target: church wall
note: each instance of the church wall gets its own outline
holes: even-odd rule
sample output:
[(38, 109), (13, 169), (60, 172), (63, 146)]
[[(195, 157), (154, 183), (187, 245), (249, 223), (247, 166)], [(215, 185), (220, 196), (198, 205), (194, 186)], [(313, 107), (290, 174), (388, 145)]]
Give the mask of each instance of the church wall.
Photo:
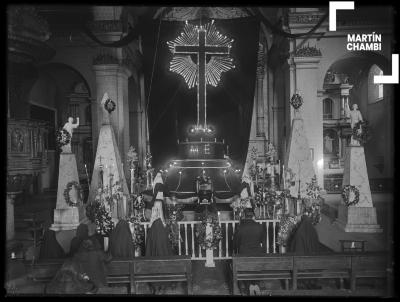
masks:
[(53, 79), (49, 75), (40, 72), (38, 79), (33, 86), (28, 96), (28, 102), (29, 102), (46, 107), (56, 109), (56, 100), (57, 88)]

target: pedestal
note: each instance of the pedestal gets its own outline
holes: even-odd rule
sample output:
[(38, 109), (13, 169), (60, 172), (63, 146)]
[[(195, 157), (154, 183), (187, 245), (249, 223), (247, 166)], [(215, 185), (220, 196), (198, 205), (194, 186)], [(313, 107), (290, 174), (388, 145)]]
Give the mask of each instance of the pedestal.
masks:
[(345, 204), (339, 205), (338, 218), (335, 223), (346, 232), (380, 233), (384, 230), (377, 224), (376, 210), (373, 206), (372, 201), (365, 158), (364, 149), (362, 146), (357, 146), (351, 145), (345, 148), (343, 186), (352, 185), (358, 188), (359, 192), (359, 201), (356, 205), (348, 207)]
[(340, 228), (346, 232), (376, 233), (382, 233), (383, 229), (377, 224), (376, 209), (373, 207), (362, 207), (352, 206), (348, 207), (345, 205), (339, 205), (338, 214), (338, 218), (336, 221), (336, 225)]
[(54, 209), (54, 222), (50, 229), (55, 231), (70, 230), (76, 229), (78, 225), (86, 220), (85, 214), (85, 210), (82, 204), (83, 200), (78, 200), (78, 206), (74, 207), (69, 206), (65, 201), (64, 192), (69, 182), (74, 181), (79, 182), (79, 178), (77, 168), (75, 155), (72, 153), (61, 153), (60, 156), (59, 170), (59, 174), (57, 192), (57, 198), (56, 209)]
[[(213, 256), (213, 250), (211, 249), (206, 249), (206, 260), (205, 267), (215, 267), (215, 264)], [(206, 229), (206, 237), (209, 238), (213, 236), (211, 224), (207, 224)]]

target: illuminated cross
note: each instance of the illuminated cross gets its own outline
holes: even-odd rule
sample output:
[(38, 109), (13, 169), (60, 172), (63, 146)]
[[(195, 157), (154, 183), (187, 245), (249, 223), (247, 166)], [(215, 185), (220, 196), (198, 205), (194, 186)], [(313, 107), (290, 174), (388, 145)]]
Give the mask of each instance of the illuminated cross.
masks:
[[(173, 41), (168, 42), (171, 51), (176, 55), (171, 62), (171, 70), (182, 75), (190, 88), (197, 84), (197, 127), (207, 129), (206, 100), (206, 84), (217, 86), (222, 72), (227, 71), (234, 67), (232, 60), (229, 56), (231, 45), (233, 41), (222, 35), (215, 29), (214, 22), (199, 27), (186, 23), (184, 31), (181, 36)], [(197, 55), (197, 66), (189, 56), (193, 54)], [(212, 55), (209, 62), (206, 63), (207, 55)]]

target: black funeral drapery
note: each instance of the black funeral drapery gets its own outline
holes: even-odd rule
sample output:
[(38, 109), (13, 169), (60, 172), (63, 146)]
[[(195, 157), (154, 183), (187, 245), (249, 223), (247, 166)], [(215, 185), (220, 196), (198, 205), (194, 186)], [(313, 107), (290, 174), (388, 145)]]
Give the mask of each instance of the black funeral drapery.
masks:
[[(148, 23), (142, 36), (143, 42), (144, 66), (146, 89), (146, 97), (149, 101), (148, 106), (150, 146), (155, 167), (160, 167), (177, 156), (177, 140), (185, 138), (188, 127), (196, 123), (196, 103), (197, 87), (189, 89), (181, 76), (169, 70), (169, 63), (173, 56), (166, 43), (179, 36), (184, 27), (184, 22), (175, 22), (155, 20)], [(229, 153), (233, 161), (239, 166), (243, 166), (247, 152), (251, 123), (255, 87), (259, 26), (259, 24), (254, 17), (228, 20), (215, 20), (215, 24), (220, 33), (235, 40), (230, 51), (234, 60), (235, 68), (222, 74), (220, 83), (217, 87), (207, 86), (207, 122), (215, 127), (218, 139), (224, 139), (229, 146)], [(202, 19), (202, 24), (211, 21)], [(154, 60), (154, 53), (158, 54)]]

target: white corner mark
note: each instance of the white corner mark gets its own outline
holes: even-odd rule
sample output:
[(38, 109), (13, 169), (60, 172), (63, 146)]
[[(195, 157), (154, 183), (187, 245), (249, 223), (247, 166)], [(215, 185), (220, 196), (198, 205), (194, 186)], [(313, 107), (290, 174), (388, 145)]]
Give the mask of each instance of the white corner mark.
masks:
[(354, 10), (354, 1), (329, 1), (329, 31), (336, 31), (336, 11), (339, 10)]
[(399, 82), (399, 54), (392, 54), (392, 75), (374, 75), (374, 84), (398, 84)]

